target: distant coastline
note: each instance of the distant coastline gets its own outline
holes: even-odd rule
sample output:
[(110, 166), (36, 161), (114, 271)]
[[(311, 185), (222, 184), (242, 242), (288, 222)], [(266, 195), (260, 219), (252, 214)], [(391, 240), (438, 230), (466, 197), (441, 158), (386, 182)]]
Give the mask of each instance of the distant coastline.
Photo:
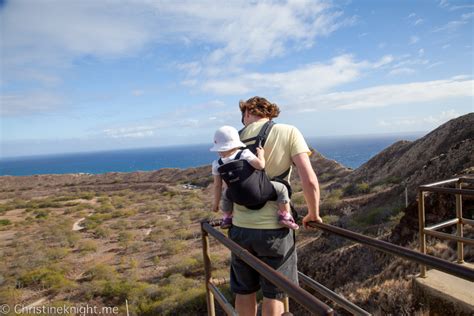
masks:
[[(126, 149), (95, 152), (70, 153), (30, 156), (0, 158), (0, 176), (7, 175), (20, 176), (43, 174), (89, 173), (96, 174), (111, 172), (151, 171), (166, 168), (187, 168), (208, 165), (215, 157), (214, 153), (209, 152), (210, 144), (196, 144), (154, 148)], [(415, 140), (424, 134), (420, 133), (402, 134), (312, 137), (307, 139), (308, 144), (328, 158), (336, 161), (348, 167), (355, 169), (385, 148), (398, 140)]]

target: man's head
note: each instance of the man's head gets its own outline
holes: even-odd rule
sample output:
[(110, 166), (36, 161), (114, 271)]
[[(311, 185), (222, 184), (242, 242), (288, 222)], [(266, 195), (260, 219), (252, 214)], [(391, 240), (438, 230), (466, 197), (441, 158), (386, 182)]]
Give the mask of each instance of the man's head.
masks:
[(279, 107), (275, 103), (270, 103), (267, 99), (260, 97), (256, 96), (245, 101), (241, 100), (239, 103), (239, 106), (242, 113), (242, 122), (246, 125), (248, 125), (244, 123), (244, 116), (250, 116), (248, 115), (254, 116), (260, 118), (267, 118), (271, 120), (279, 115), (280, 111)]

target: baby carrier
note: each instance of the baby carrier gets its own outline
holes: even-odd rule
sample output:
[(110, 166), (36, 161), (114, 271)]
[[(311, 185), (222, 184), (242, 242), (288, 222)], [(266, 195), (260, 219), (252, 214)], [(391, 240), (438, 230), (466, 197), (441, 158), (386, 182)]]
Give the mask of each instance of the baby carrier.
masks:
[[(227, 191), (227, 195), (230, 200), (238, 204), (253, 210), (261, 209), (268, 201), (277, 199), (277, 195), (273, 186), (270, 181), (270, 179), (264, 170), (258, 170), (251, 166), (249, 162), (245, 160), (240, 160), (240, 156), (245, 148), (238, 152), (234, 160), (228, 163), (224, 164), (221, 158), (218, 161), (219, 165), (218, 171), (228, 187)], [(270, 120), (264, 124), (257, 136), (241, 141), (245, 143), (255, 140), (254, 144), (248, 145), (246, 148), (250, 150), (255, 154), (258, 147), (263, 147), (269, 134), (271, 129), (275, 123)], [(290, 168), (282, 174), (271, 180), (282, 182), (287, 186), (289, 194), (291, 198), (291, 188), (288, 182), (284, 178), (290, 173)]]

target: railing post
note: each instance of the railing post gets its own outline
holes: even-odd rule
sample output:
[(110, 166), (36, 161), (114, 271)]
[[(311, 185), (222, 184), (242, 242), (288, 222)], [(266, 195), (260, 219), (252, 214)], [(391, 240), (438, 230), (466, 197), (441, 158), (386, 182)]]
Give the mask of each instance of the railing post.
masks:
[(289, 311), (289, 298), (287, 295), (283, 300), (284, 307), (284, 311), (286, 314), (287, 315), (291, 315), (291, 313)]
[[(424, 254), (426, 254), (426, 235), (424, 234), (425, 222), (425, 212), (424, 193), (422, 189), (419, 189), (418, 196), (418, 201), (419, 223), (419, 234), (420, 252)], [(426, 266), (424, 265), (420, 265), (420, 277), (426, 277)]]
[(201, 223), (202, 243), (203, 254), (203, 258), (205, 273), (205, 277), (206, 295), (208, 315), (211, 316), (215, 316), (214, 296), (210, 289), (210, 284), (212, 276), (211, 269), (210, 249), (209, 240), (209, 236), (207, 232), (202, 227), (203, 223)]
[[(460, 194), (456, 194), (456, 215), (458, 219), (458, 222), (456, 226), (456, 233), (458, 237), (463, 237), (463, 231), (462, 210), (462, 195)], [(464, 261), (464, 243), (458, 240), (457, 245), (457, 262), (459, 263), (463, 263)], [(462, 189), (462, 179), (460, 179), (456, 184), (456, 188), (458, 189)]]

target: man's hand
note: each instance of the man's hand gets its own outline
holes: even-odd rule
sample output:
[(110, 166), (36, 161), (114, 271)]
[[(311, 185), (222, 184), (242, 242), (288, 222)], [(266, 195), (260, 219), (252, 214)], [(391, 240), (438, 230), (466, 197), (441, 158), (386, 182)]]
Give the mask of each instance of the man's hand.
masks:
[(219, 212), (219, 205), (217, 204), (218, 205), (213, 205), (212, 210), (214, 212)]
[(321, 217), (317, 215), (307, 214), (302, 220), (304, 228), (309, 228), (311, 227), (307, 224), (310, 222), (314, 222), (323, 223), (323, 221)]

